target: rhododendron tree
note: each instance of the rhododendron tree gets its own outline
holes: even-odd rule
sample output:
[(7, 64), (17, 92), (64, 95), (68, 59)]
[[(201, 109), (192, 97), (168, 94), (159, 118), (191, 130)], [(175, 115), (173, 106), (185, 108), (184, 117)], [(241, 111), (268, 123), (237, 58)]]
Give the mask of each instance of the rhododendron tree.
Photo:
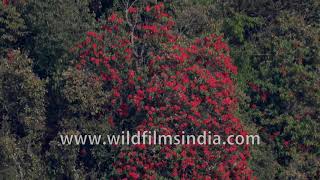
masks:
[[(128, 3), (124, 14), (113, 13), (101, 27), (101, 32), (88, 32), (86, 38), (76, 46), (75, 50), (79, 53), (79, 62), (76, 66), (81, 71), (95, 71), (99, 80), (104, 80), (104, 87), (110, 91), (113, 96), (110, 100), (110, 106), (105, 109), (110, 115), (106, 118), (116, 131), (120, 132), (125, 130), (136, 131), (156, 131), (160, 134), (178, 135), (182, 133), (199, 135), (204, 131), (210, 131), (223, 137), (233, 134), (247, 135), (239, 120), (234, 115), (237, 105), (235, 94), (236, 88), (230, 76), (237, 74), (237, 69), (232, 63), (227, 45), (222, 41), (222, 37), (213, 34), (206, 37), (196, 39), (191, 42), (171, 30), (175, 23), (168, 13), (164, 12), (164, 6), (161, 2), (157, 4), (147, 4), (143, 7)], [(114, 169), (111, 178), (156, 179), (161, 177), (170, 178), (195, 179), (252, 179), (252, 172), (248, 166), (249, 150), (248, 145), (158, 145), (143, 145), (115, 146), (118, 151), (113, 165)]]

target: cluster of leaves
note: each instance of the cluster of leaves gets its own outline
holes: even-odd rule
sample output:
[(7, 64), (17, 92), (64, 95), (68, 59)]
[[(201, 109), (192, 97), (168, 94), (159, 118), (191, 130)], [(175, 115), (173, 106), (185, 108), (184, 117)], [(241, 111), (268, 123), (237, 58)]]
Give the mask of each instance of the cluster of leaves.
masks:
[(89, 13), (88, 2), (87, 0), (72, 1), (67, 1), (59, 0), (55, 1), (45, 0), (41, 1), (35, 0), (29, 0), (26, 2), (18, 1), (11, 6), (7, 6), (6, 9), (16, 8), (21, 14), (21, 18), (23, 18), (27, 32), (24, 37), (23, 42), (21, 42), (19, 47), (28, 53), (29, 57), (33, 59), (34, 63), (33, 68), (36, 73), (42, 78), (52, 76), (57, 71), (62, 71), (69, 65), (72, 58), (69, 53), (69, 49), (82, 37), (85, 32), (95, 27), (95, 20), (93, 15)]
[[(80, 134), (84, 133), (91, 134), (107, 134), (110, 128), (108, 122), (104, 121), (104, 114), (100, 114), (102, 109), (109, 104), (107, 94), (98, 82), (92, 81), (93, 77), (87, 74), (79, 75), (74, 68), (67, 68), (71, 61), (69, 50), (89, 28), (95, 29), (95, 19), (89, 12), (88, 1), (21, 1), (6, 1), (0, 4), (0, 18), (1, 92), (1, 116), (0, 120), (1, 134), (0, 138), (1, 144), (1, 151), (0, 178), (11, 179), (29, 179), (66, 178), (81, 179), (87, 177), (95, 178), (106, 176), (110, 165), (109, 147), (62, 146), (59, 138), (59, 134)], [(20, 49), (21, 53), (14, 50)], [(33, 59), (28, 59), (26, 54)]]
[(15, 7), (11, 6), (7, 6), (4, 4), (0, 3), (0, 28), (1, 26), (0, 33), (0, 55), (2, 55), (6, 54), (8, 49), (17, 49), (19, 46), (19, 42), (23, 40), (22, 39), (25, 34), (26, 28), (24, 21), (20, 14), (16, 9)]
[[(304, 20), (298, 17), (291, 17), (289, 13), (284, 13), (276, 19), (277, 24), (268, 28), (268, 35), (259, 33), (256, 48), (250, 56), (255, 69), (252, 74), (257, 77), (248, 87), (246, 92), (250, 97), (250, 102), (251, 106), (250, 115), (255, 123), (261, 128), (260, 133), (274, 148), (276, 152), (275, 156), (280, 165), (287, 167), (289, 173), (284, 176), (297, 176), (305, 178), (314, 178), (318, 176), (316, 168), (311, 168), (309, 163), (319, 168), (318, 158), (320, 150), (319, 143), (319, 108), (320, 102), (319, 95), (320, 89), (318, 85), (320, 81), (319, 76), (319, 41), (317, 37), (319, 30), (307, 26)], [(258, 57), (254, 56), (255, 53), (262, 53), (265, 55)]]
[(110, 93), (104, 90), (102, 82), (97, 80), (96, 74), (80, 72), (74, 68), (68, 68), (59, 76), (55, 76), (53, 81), (54, 85), (53, 91), (55, 95), (54, 107), (57, 108), (48, 120), (48, 126), (51, 126), (48, 130), (45, 144), (46, 150), (46, 154), (45, 159), (47, 160), (48, 176), (52, 177), (81, 179), (86, 177), (95, 178), (106, 176), (110, 170), (110, 162), (112, 161), (110, 153), (110, 147), (106, 146), (75, 145), (65, 146), (61, 144), (60, 135), (100, 134), (110, 134), (110, 127), (107, 119), (110, 115), (105, 110), (111, 103)]
[(0, 156), (1, 160), (0, 165), (0, 171), (3, 176), (11, 177), (13, 179), (22, 179), (26, 178), (31, 179), (39, 179), (45, 171), (43, 161), (41, 161), (41, 140), (43, 136), (45, 125), (45, 96), (46, 90), (44, 81), (39, 79), (32, 71), (32, 61), (18, 51), (13, 51), (5, 58), (1, 58), (0, 65), (0, 112), (1, 116), (0, 133)]

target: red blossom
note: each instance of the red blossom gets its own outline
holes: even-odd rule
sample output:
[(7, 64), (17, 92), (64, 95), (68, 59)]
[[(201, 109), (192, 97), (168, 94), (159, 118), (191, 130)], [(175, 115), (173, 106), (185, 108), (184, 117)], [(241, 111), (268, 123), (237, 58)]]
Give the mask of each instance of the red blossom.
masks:
[(146, 12), (150, 12), (152, 8), (148, 5), (147, 5), (145, 9)]
[(140, 175), (134, 172), (129, 172), (129, 177), (133, 178), (134, 179), (139, 179), (140, 176), (138, 176)]
[[(105, 84), (106, 89), (110, 89), (111, 106), (105, 110), (111, 113), (108, 123), (115, 129), (122, 129), (124, 125), (136, 130), (156, 130), (164, 134), (179, 134), (184, 131), (197, 135), (203, 131), (219, 132), (224, 135), (231, 134), (246, 134), (239, 120), (232, 115), (236, 112), (233, 107), (237, 105), (235, 85), (231, 77), (237, 70), (228, 54), (229, 49), (220, 36), (210, 35), (204, 38), (199, 38), (192, 42), (179, 43), (184, 38), (170, 30), (175, 23), (171, 17), (165, 12), (164, 4), (160, 3), (153, 6), (147, 6), (143, 9), (153, 15), (155, 20), (150, 22), (137, 22), (140, 31), (130, 32), (120, 15), (113, 14), (108, 18), (108, 22), (101, 28), (105, 32), (97, 33), (88, 31), (86, 40), (79, 47), (80, 55), (79, 59), (81, 67), (94, 67)], [(224, 146), (202, 146), (197, 145), (182, 145), (181, 149), (173, 145), (162, 145), (160, 149), (154, 145), (134, 145), (127, 147), (116, 147), (116, 160), (113, 166), (115, 170), (112, 176), (116, 179), (126, 178), (135, 179), (154, 179), (165, 172), (169, 179), (175, 178), (184, 179), (249, 179), (253, 176), (246, 160), (250, 155), (248, 147)], [(142, 53), (143, 57), (137, 57), (134, 53), (140, 50), (131, 44), (133, 36), (135, 42), (145, 46), (148, 52)], [(138, 16), (140, 12), (135, 8), (129, 8), (128, 12)]]
[(2, 4), (5, 6), (8, 6), (9, 4), (9, 0), (2, 0)]
[(147, 30), (153, 33), (158, 33), (159, 32), (157, 27), (154, 25), (144, 25), (143, 27), (142, 25), (142, 29)]
[(128, 10), (128, 12), (133, 14), (138, 13), (138, 9), (134, 7), (129, 7)]

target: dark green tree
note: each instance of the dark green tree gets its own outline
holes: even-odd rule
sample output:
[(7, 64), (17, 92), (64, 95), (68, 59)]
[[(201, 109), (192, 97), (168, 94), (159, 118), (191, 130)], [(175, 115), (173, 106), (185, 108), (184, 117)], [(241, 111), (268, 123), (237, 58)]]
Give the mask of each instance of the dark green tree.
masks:
[(278, 162), (283, 168), (283, 173), (279, 177), (300, 177), (303, 179), (312, 179), (317, 177), (319, 166), (318, 162), (320, 149), (319, 143), (319, 121), (320, 113), (319, 109), (320, 105), (319, 71), (320, 67), (319, 60), (319, 28), (309, 26), (303, 17), (287, 12), (282, 12), (275, 20), (265, 31), (256, 35), (255, 38), (254, 49), (243, 49), (249, 51), (253, 53), (247, 57), (251, 60), (251, 75), (255, 77), (250, 87), (248, 87), (247, 92), (250, 97), (251, 110), (250, 111), (252, 120), (260, 127), (260, 133), (273, 148), (274, 154)]
[(110, 146), (96, 145), (62, 145), (60, 135), (85, 135), (87, 134), (104, 136), (110, 133), (111, 129), (107, 119), (112, 115), (105, 112), (110, 103), (110, 93), (103, 87), (103, 83), (97, 77), (94, 73), (87, 72), (73, 68), (69, 68), (59, 75), (53, 77), (56, 102), (55, 107), (59, 108), (56, 112), (56, 118), (49, 121), (51, 129), (50, 136), (47, 148), (46, 157), (48, 164), (48, 170), (50, 177), (56, 177), (77, 179), (92, 178), (94, 179), (107, 176), (110, 171), (112, 159), (111, 150)]
[(88, 2), (85, 0), (68, 1), (58, 0), (53, 1), (49, 0), (37, 1), (39, 0), (30, 0), (20, 8), (20, 9), (26, 22), (29, 33), (29, 35), (25, 42), (25, 48), (29, 51), (31, 59), (34, 59), (34, 66), (35, 72), (39, 74), (42, 77), (46, 77), (56, 71), (60, 71), (68, 65), (70, 56), (69, 51), (81, 38), (89, 29), (94, 28), (95, 20), (93, 15), (89, 11)]
[(31, 60), (24, 55), (17, 51), (12, 51), (7, 58), (1, 58), (0, 65), (0, 150), (0, 176), (10, 179), (38, 179), (44, 177), (45, 173), (44, 165), (41, 156), (42, 139), (45, 126), (45, 81), (39, 79), (32, 71), (32, 65)]
[(16, 49), (18, 48), (20, 43), (23, 39), (23, 38), (26, 34), (26, 28), (24, 20), (14, 6), (4, 6), (1, 2), (0, 5), (0, 55), (6, 54), (8, 51), (8, 49)]

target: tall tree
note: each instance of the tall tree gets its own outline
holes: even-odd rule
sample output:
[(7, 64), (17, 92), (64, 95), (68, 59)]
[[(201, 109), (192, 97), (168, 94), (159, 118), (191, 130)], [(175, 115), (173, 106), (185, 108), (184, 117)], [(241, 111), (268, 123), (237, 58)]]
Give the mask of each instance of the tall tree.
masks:
[(16, 7), (7, 5), (0, 3), (0, 55), (5, 55), (8, 51), (10, 49), (15, 49), (19, 48), (21, 42), (26, 34), (26, 28), (24, 20), (21, 16), (19, 12), (17, 11)]
[(89, 11), (88, 2), (85, 0), (68, 1), (60, 0), (55, 1), (47, 0), (42, 1), (34, 0), (30, 0), (20, 8), (27, 25), (29, 35), (26, 40), (25, 45), (30, 54), (30, 57), (34, 59), (34, 69), (42, 78), (52, 74), (54, 72), (64, 69), (70, 60), (69, 51), (77, 41), (79, 41), (87, 30), (94, 28), (95, 20), (93, 15)]
[(3, 176), (7, 176), (13, 179), (37, 179), (45, 177), (45, 167), (42, 158), (41, 149), (43, 142), (42, 140), (45, 126), (45, 81), (39, 79), (32, 71), (32, 61), (17, 51), (13, 51), (5, 58), (1, 58), (0, 63), (0, 115), (0, 156), (1, 160), (0, 165), (0, 171)]

